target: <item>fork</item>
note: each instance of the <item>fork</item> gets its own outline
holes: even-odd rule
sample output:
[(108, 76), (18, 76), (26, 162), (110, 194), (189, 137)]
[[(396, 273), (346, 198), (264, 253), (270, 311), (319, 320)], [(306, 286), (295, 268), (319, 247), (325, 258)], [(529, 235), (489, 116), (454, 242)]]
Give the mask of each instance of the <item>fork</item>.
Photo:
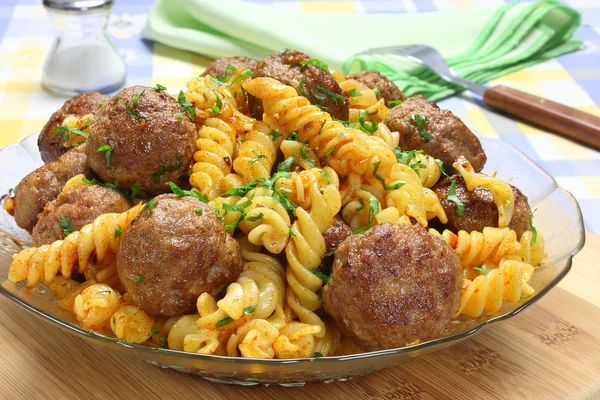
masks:
[(482, 96), (484, 103), (489, 106), (523, 120), (540, 126), (558, 134), (578, 141), (600, 150), (600, 118), (593, 115), (559, 103), (502, 85), (488, 87), (460, 77), (449, 66), (441, 54), (434, 48), (424, 45), (408, 45), (400, 46), (373, 48), (357, 54), (362, 55), (382, 55), (389, 54), (405, 57), (428, 68), (446, 81)]

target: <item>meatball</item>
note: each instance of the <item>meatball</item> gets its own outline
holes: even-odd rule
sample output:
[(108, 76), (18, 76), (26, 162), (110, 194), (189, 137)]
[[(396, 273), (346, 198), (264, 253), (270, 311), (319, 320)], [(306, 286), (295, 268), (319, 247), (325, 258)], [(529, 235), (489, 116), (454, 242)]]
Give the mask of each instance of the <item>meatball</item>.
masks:
[[(442, 110), (434, 103), (426, 100), (423, 96), (419, 95), (409, 98), (389, 112), (384, 121), (391, 131), (399, 131), (400, 147), (404, 150), (423, 150), (428, 154), (443, 161), (445, 171), (454, 171), (452, 165), (459, 156), (464, 156), (471, 164), (477, 173), (481, 171), (487, 159), (479, 140), (471, 130), (457, 117), (448, 110)], [(423, 134), (425, 130), (432, 136), (431, 140), (426, 139)], [(418, 117), (422, 121), (414, 121)], [(420, 133), (419, 124), (422, 124)]]
[[(338, 215), (334, 219), (332, 225), (323, 234), (326, 246), (327, 253), (335, 251), (340, 244), (348, 237), (353, 234), (352, 230), (350, 228), (345, 222), (342, 217)], [(330, 275), (333, 262), (333, 253), (323, 258), (319, 267), (318, 270), (326, 275)]]
[(119, 94), (111, 99), (95, 116), (90, 127), (87, 153), (91, 167), (104, 181), (111, 182), (118, 181), (120, 186), (125, 187), (135, 184), (142, 194), (149, 196), (168, 191), (167, 181), (175, 181), (187, 172), (192, 163), (195, 150), (195, 142), (198, 137), (197, 129), (177, 101), (165, 92), (158, 92), (152, 87), (134, 86), (122, 90)]
[(177, 197), (172, 194), (165, 194), (155, 198), (155, 206), (142, 212), (125, 231), (117, 255), (117, 270), (120, 278), (135, 305), (150, 315), (172, 317), (195, 312), (195, 305), (199, 295), (206, 292), (216, 297), (224, 291), (228, 285), (237, 279), (243, 268), (243, 260), (238, 242), (226, 233), (220, 218), (208, 205), (193, 197)]
[(213, 77), (218, 78), (226, 74), (231, 77), (232, 73), (226, 69), (230, 65), (236, 68), (245, 67), (255, 71), (258, 65), (258, 61), (254, 59), (242, 56), (235, 56), (237, 57), (220, 58), (213, 61), (208, 67), (201, 75), (202, 76), (210, 75)]
[(85, 225), (92, 222), (100, 215), (108, 213), (120, 213), (126, 211), (132, 206), (127, 197), (117, 191), (98, 185), (81, 184), (60, 193), (57, 198), (46, 205), (44, 209), (38, 216), (38, 221), (33, 230), (32, 237), (35, 246), (40, 246), (64, 238), (63, 231), (60, 224), (61, 219), (67, 222), (73, 231), (79, 230)]
[(48, 163), (37, 169), (22, 179), (15, 189), (14, 204), (14, 217), (18, 226), (31, 232), (38, 220), (38, 214), (43, 210), (47, 203), (55, 199), (61, 191), (64, 185), (69, 179), (78, 174), (91, 175), (91, 171), (89, 167), (86, 155), (86, 145), (85, 143), (61, 155), (57, 160)]
[(59, 135), (53, 136), (53, 133), (58, 126), (62, 124), (63, 120), (69, 115), (73, 115), (82, 116), (86, 114), (95, 114), (111, 97), (97, 92), (83, 92), (66, 101), (60, 109), (53, 113), (49, 120), (42, 129), (38, 138), (38, 145), (43, 161), (47, 163), (55, 160), (70, 149), (64, 146), (64, 135)]
[[(476, 187), (473, 191), (469, 191), (466, 186), (463, 178), (459, 175), (454, 175), (441, 181), (435, 186), (432, 189), (440, 200), (448, 219), (447, 223), (443, 227), (456, 233), (460, 230), (464, 230), (468, 232), (477, 231), (481, 232), (486, 227), (498, 227), (498, 221), (499, 215), (497, 206), (490, 191), (481, 187)], [(509, 228), (515, 231), (519, 237), (526, 231), (530, 230), (528, 219), (531, 209), (526, 198), (519, 189), (511, 185), (514, 194), (515, 206), (513, 215), (509, 225)], [(448, 193), (453, 180), (456, 182), (456, 194), (458, 198), (464, 205), (464, 212), (462, 216), (456, 215), (456, 204), (452, 201), (447, 201)]]
[(324, 309), (332, 316), (343, 333), (352, 338), (364, 350), (369, 351), (400, 347), (418, 339), (424, 341), (440, 337), (448, 326), (460, 303), (462, 279), (462, 267), (458, 256), (445, 242), (430, 234), (421, 226), (386, 224), (376, 226), (364, 234), (349, 236), (336, 250), (332, 276), (323, 290)]
[[(332, 117), (342, 120), (348, 120), (349, 114), (349, 103), (339, 85), (329, 72), (316, 65), (301, 63), (311, 60), (309, 56), (296, 50), (288, 49), (282, 52), (274, 52), (262, 60), (255, 69), (254, 77), (268, 77), (276, 79), (286, 85), (292, 86), (301, 95), (309, 99), (311, 103), (317, 105), (328, 112)], [(263, 112), (262, 101), (253, 96), (249, 96), (249, 106), (252, 116), (258, 119), (262, 119)]]
[(346, 78), (356, 80), (365, 86), (371, 89), (379, 88), (379, 94), (377, 94), (377, 98), (379, 99), (383, 98), (387, 106), (390, 106), (389, 102), (393, 100), (399, 100), (403, 101), (407, 98), (398, 87), (396, 84), (380, 73), (376, 71), (363, 71), (349, 76)]

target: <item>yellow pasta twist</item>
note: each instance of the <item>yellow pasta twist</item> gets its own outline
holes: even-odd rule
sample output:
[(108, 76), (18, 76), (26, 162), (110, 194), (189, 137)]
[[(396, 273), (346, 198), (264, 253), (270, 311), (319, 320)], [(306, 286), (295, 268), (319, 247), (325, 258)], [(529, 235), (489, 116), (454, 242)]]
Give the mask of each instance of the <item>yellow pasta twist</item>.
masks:
[(226, 225), (232, 224), (241, 219), (238, 226), (242, 232), (248, 235), (248, 239), (251, 243), (264, 246), (270, 253), (279, 254), (285, 247), (289, 238), (291, 222), (287, 211), (282, 204), (273, 198), (273, 191), (265, 188), (257, 188), (247, 193), (245, 197), (232, 196), (227, 198), (218, 198), (209, 203), (217, 209), (222, 209), (221, 213)]
[[(93, 119), (93, 114), (86, 114), (82, 116), (74, 115), (69, 115), (63, 120), (61, 125), (66, 127), (70, 129), (76, 129), (85, 134), (89, 134), (89, 128)], [(70, 148), (75, 147), (82, 143), (86, 140), (86, 137), (80, 134), (75, 133), (71, 130), (64, 131), (65, 139), (63, 144), (65, 148)]]
[[(342, 211), (342, 216), (350, 228), (355, 231), (368, 225), (374, 225), (377, 216), (381, 211), (381, 206), (379, 201), (368, 191), (364, 190), (360, 190), (355, 193), (353, 198), (349, 203), (345, 205)], [(373, 203), (376, 206), (372, 207)]]
[(399, 211), (401, 215), (406, 215), (413, 218), (423, 226), (427, 226), (427, 220), (426, 207), (422, 184), (420, 178), (414, 170), (408, 166), (403, 164), (397, 163), (392, 168), (386, 179), (386, 184), (389, 188), (398, 185), (402, 185), (398, 188), (387, 192), (386, 199), (386, 207), (393, 207)]
[(267, 321), (260, 319), (253, 319), (243, 324), (232, 334), (227, 342), (227, 354), (232, 357), (240, 356), (250, 358), (274, 358), (275, 354), (273, 344), (279, 335), (279, 330)]
[(237, 133), (234, 127), (219, 118), (206, 118), (203, 125), (199, 130), (199, 138), (196, 143), (197, 150), (194, 155), (195, 162), (189, 181), (192, 187), (197, 189), (210, 199), (214, 198), (233, 187), (239, 186), (243, 184), (241, 177), (231, 173), (233, 162)]
[(82, 327), (90, 329), (99, 330), (108, 324), (111, 317), (119, 307), (119, 300), (120, 294), (109, 286), (104, 284), (92, 284), (84, 289), (81, 293), (76, 296), (74, 300), (73, 311), (78, 321)]
[(512, 260), (502, 260), (497, 268), (490, 269), (488, 273), (478, 276), (474, 280), (464, 279), (460, 306), (455, 316), (462, 314), (472, 317), (477, 317), (481, 315), (484, 309), (491, 314), (498, 312), (502, 305), (502, 301), (505, 300), (511, 303), (517, 303), (523, 298), (528, 297), (534, 294), (534, 289), (527, 283), (531, 277), (535, 268), (531, 265), (520, 261)]
[(502, 228), (508, 226), (512, 218), (514, 211), (514, 194), (511, 186), (500, 179), (479, 173), (476, 173), (469, 162), (463, 158), (453, 164), (453, 166), (462, 176), (469, 191), (473, 191), (476, 187), (480, 186), (489, 190), (493, 197), (495, 203), (498, 209), (499, 216), (498, 227)]
[(303, 358), (312, 357), (315, 352), (316, 341), (314, 335), (321, 331), (321, 327), (316, 325), (311, 325), (299, 322), (291, 322), (279, 330), (279, 335), (273, 343), (273, 347), (276, 358), (282, 359), (295, 358)]
[(14, 255), (10, 269), (8, 279), (13, 282), (27, 281), (27, 287), (31, 289), (35, 287), (43, 275), (45, 284), (51, 283), (59, 272), (68, 280), (76, 267), (79, 272), (85, 272), (90, 262), (97, 264), (103, 264), (106, 257), (116, 254), (122, 237), (122, 232), (126, 230), (135, 217), (139, 214), (143, 206), (141, 203), (120, 215), (115, 213), (99, 215), (93, 222), (82, 227), (80, 231), (73, 232), (64, 239), (36, 248), (28, 248)]
[(248, 183), (260, 178), (268, 178), (271, 174), (271, 170), (274, 164), (277, 153), (277, 147), (271, 136), (269, 135), (270, 129), (265, 127), (264, 131), (255, 129), (246, 134), (233, 165), (235, 171), (242, 176), (245, 183)]
[(298, 132), (298, 140), (302, 143), (308, 143), (309, 147), (315, 150), (319, 159), (326, 159), (329, 166), (335, 169), (340, 176), (345, 176), (352, 172), (362, 175), (366, 172), (368, 167), (367, 162), (371, 157), (368, 147), (360, 137), (360, 131), (346, 127), (338, 121), (333, 121), (331, 116), (310, 103), (308, 99), (299, 96), (294, 88), (284, 85), (272, 78), (256, 78), (246, 82), (243, 86), (249, 93), (263, 100), (264, 111), (266, 116), (272, 117), (277, 116), (281, 133), (286, 137), (294, 132)]
[(292, 156), (294, 160), (292, 164), (300, 166), (304, 170), (311, 169), (319, 165), (319, 160), (315, 152), (305, 144), (292, 140), (285, 140), (281, 142), (280, 149), (284, 156), (284, 160)]
[[(326, 203), (330, 205), (331, 201), (337, 201), (339, 195), (334, 192), (339, 191), (339, 178), (333, 169), (329, 167), (322, 168), (324, 169), (316, 168), (291, 173), (291, 177), (282, 177), (276, 180), (274, 186), (276, 190), (282, 191), (289, 197), (292, 202), (306, 210), (311, 209), (313, 196), (312, 195), (314, 190), (325, 191), (329, 197)], [(330, 208), (337, 208), (333, 204)]]
[(384, 99), (379, 100), (373, 90), (363, 85), (355, 79), (348, 79), (335, 70), (332, 74), (344, 92), (348, 93), (349, 107), (349, 121), (359, 121), (359, 112), (362, 110), (366, 111), (363, 115), (370, 120), (380, 122), (384, 119), (389, 111), (389, 109), (385, 104)]
[(110, 326), (113, 333), (116, 337), (128, 343), (142, 343), (149, 339), (152, 334), (151, 332), (153, 323), (149, 316), (146, 313), (135, 306), (130, 304), (126, 304), (119, 307), (112, 316), (110, 320)]

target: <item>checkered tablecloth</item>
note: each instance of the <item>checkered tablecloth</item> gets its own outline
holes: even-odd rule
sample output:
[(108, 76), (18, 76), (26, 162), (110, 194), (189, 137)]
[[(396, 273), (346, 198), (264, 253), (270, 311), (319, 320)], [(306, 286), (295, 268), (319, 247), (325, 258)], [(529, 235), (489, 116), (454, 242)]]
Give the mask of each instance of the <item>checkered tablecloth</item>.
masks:
[[(65, 99), (43, 90), (40, 83), (42, 65), (53, 39), (53, 29), (40, 0), (0, 0), (0, 147), (17, 142), (42, 127), (51, 113), (61, 106)], [(519, 148), (555, 178), (559, 185), (573, 193), (580, 203), (588, 229), (600, 234), (600, 153), (577, 144), (499, 115), (483, 108), (468, 95), (443, 100), (440, 105), (453, 111), (469, 126), (481, 135), (497, 137)], [(583, 13), (583, 24), (575, 34), (585, 42), (582, 50), (506, 76), (494, 82), (511, 86), (600, 115), (600, 33), (600, 0), (570, 0), (565, 2)], [(153, 0), (116, 0), (108, 28), (114, 43), (124, 56), (128, 67), (128, 85), (137, 84), (152, 85), (160, 83), (170, 88), (184, 87), (187, 80), (201, 72), (209, 61), (202, 56), (141, 40), (139, 34)], [(285, 1), (254, 1), (277, 7), (307, 11), (327, 11), (369, 13), (424, 12), (477, 5), (477, 0), (408, 0), (308, 1), (289, 0)], [(504, 1), (486, 0), (484, 4), (499, 3)]]

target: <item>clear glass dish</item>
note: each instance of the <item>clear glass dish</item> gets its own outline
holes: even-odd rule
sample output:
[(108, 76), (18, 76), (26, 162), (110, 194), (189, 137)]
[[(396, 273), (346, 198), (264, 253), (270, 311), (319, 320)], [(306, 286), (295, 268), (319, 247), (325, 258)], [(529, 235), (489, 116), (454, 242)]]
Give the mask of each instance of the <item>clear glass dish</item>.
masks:
[[(465, 318), (455, 321), (445, 337), (408, 347), (345, 356), (310, 359), (273, 360), (265, 359), (248, 359), (196, 354), (129, 344), (111, 339), (79, 327), (71, 314), (60, 309), (52, 293), (41, 285), (34, 291), (28, 291), (24, 286), (5, 281), (0, 285), (0, 293), (39, 317), (108, 350), (148, 362), (157, 366), (199, 375), (211, 381), (244, 385), (265, 384), (277, 384), (285, 386), (296, 386), (312, 381), (341, 381), (381, 369), (406, 363), (417, 357), (452, 345), (473, 336), (489, 325), (508, 319), (530, 306), (552, 289), (570, 270), (573, 256), (584, 246), (585, 234), (581, 212), (576, 201), (570, 193), (558, 188), (554, 180), (523, 154), (508, 144), (494, 139), (480, 138), (488, 156), (486, 171), (497, 171), (498, 177), (510, 181), (526, 194), (535, 212), (535, 223), (538, 230), (543, 232), (549, 257), (535, 273), (529, 283), (536, 289), (535, 295), (515, 305), (507, 304), (495, 315), (485, 315), (477, 319)], [(19, 144), (8, 146), (0, 151), (0, 194), (5, 194), (12, 188), (29, 172), (42, 164), (37, 147), (37, 134), (33, 134)], [(0, 207), (0, 279), (6, 279), (12, 254), (20, 249), (19, 242), (28, 242), (30, 235), (17, 227), (12, 218)]]

